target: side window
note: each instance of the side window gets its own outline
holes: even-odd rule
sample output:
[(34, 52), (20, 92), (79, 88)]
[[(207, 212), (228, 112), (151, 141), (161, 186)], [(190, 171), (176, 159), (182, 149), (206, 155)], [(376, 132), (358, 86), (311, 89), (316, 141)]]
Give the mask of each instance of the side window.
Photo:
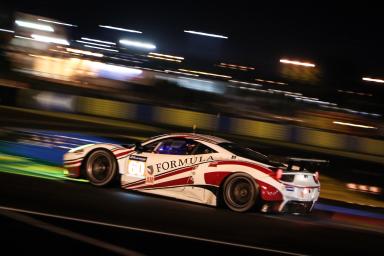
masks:
[(159, 143), (159, 141), (154, 141), (156, 142), (152, 142), (143, 146), (143, 152), (152, 153), (155, 148)]
[(195, 150), (194, 150), (193, 154), (205, 154), (216, 153), (216, 151), (207, 146), (203, 144), (199, 143)]
[(188, 155), (192, 154), (196, 147), (197, 147), (198, 143), (192, 140), (186, 139), (170, 139), (162, 141), (157, 147), (156, 146), (155, 152), (161, 154), (183, 155)]

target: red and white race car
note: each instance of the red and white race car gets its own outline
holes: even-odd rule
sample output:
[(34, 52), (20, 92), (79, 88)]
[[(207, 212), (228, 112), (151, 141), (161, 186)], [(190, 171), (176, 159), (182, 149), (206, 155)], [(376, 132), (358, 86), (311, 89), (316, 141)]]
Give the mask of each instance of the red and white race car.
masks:
[(317, 173), (311, 173), (305, 167), (307, 163), (321, 163), (325, 160), (290, 158), (286, 164), (274, 162), (261, 153), (217, 137), (198, 134), (167, 134), (151, 138), (147, 141), (126, 147), (112, 144), (91, 144), (72, 149), (64, 155), (64, 166), (68, 171), (68, 177), (86, 177), (93, 185), (102, 186), (110, 184), (119, 179), (122, 188), (180, 199), (214, 206), (225, 205), (234, 211), (243, 212), (257, 206), (264, 212), (276, 211), (281, 212), (296, 212), (307, 213), (311, 211), (319, 196), (320, 186)]

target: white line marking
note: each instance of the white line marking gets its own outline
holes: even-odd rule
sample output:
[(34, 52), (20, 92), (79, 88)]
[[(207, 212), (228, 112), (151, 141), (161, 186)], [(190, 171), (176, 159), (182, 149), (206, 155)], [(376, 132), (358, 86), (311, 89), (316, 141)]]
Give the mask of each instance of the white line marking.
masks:
[(203, 238), (201, 237), (184, 235), (175, 233), (159, 231), (129, 226), (120, 225), (97, 221), (65, 216), (34, 211), (27, 210), (23, 209), (10, 207), (0, 206), (0, 209), (5, 210), (17, 212), (25, 213), (47, 217), (49, 217), (86, 223), (92, 224), (123, 229), (148, 233), (159, 235), (171, 236), (172, 237), (187, 239), (224, 245), (256, 250), (269, 252), (281, 254), (288, 255), (302, 256), (307, 254), (303, 254), (292, 252), (261, 247), (243, 244), (237, 243), (228, 242), (212, 239)]
[(78, 233), (74, 232), (70, 230), (53, 225), (33, 218), (29, 216), (17, 213), (21, 211), (5, 210), (5, 208), (1, 206), (0, 214), (7, 217), (27, 224), (38, 228), (46, 230), (53, 233), (68, 237), (77, 241), (81, 241), (92, 245), (121, 255), (138, 256), (143, 255), (136, 252), (107, 242)]

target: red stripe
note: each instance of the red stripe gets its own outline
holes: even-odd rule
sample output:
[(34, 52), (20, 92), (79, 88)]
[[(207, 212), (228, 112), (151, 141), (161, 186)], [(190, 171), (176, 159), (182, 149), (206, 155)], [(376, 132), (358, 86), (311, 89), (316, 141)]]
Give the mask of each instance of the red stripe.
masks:
[[(155, 181), (158, 180), (171, 176), (179, 174), (184, 172), (191, 171), (196, 167), (187, 167), (185, 168), (184, 168), (173, 171), (167, 172), (169, 173), (155, 175)], [(141, 180), (143, 181), (138, 181), (130, 183), (131, 184), (126, 185), (126, 187), (131, 187), (144, 184), (145, 182), (145, 180)]]
[(214, 171), (216, 172), (212, 172), (206, 173), (204, 175), (205, 183), (207, 184), (219, 186), (224, 178), (233, 173), (231, 172), (224, 172)]
[(261, 188), (261, 197), (263, 200), (270, 201), (281, 201), (283, 200), (283, 196), (279, 189), (278, 189), (271, 185), (267, 183), (263, 182), (259, 180), (256, 180), (256, 181), (259, 185)]
[(320, 188), (320, 186), (304, 186), (306, 185), (302, 186), (298, 185), (293, 185), (289, 183), (287, 183), (281, 182), (286, 186), (290, 187), (305, 188)]
[(164, 174), (159, 174), (156, 176), (155, 176), (157, 180), (165, 178), (171, 176), (179, 174), (184, 172), (191, 171), (195, 169), (195, 167), (185, 167), (187, 168), (177, 170), (175, 171)]
[[(279, 201), (283, 200), (283, 198), (282, 194), (278, 189), (273, 186), (269, 184), (256, 179), (255, 178), (256, 183), (260, 186), (261, 196), (263, 200), (270, 201)], [(233, 172), (209, 172), (211, 173), (206, 173), (204, 174), (205, 182), (208, 184), (219, 186), (222, 182), (228, 175), (233, 174)]]
[(274, 172), (269, 169), (261, 166), (254, 163), (245, 162), (239, 161), (234, 161), (228, 160), (230, 161), (218, 161), (217, 165), (237, 165), (246, 166), (257, 170), (262, 172), (266, 174), (274, 174), (272, 173)]
[(140, 181), (137, 181), (127, 184), (123, 187), (128, 188), (135, 186), (145, 184), (145, 179), (144, 179)]
[(125, 155), (121, 157), (118, 157), (117, 160), (120, 160), (129, 156), (129, 154)]
[(180, 185), (193, 184), (193, 181), (190, 175), (189, 177), (185, 177), (169, 181), (168, 181), (161, 183), (149, 185), (144, 186), (136, 188), (135, 189), (155, 188), (159, 188), (163, 187), (174, 186)]
[(64, 165), (71, 165), (79, 163), (81, 163), (83, 159), (74, 161), (72, 160), (64, 161)]

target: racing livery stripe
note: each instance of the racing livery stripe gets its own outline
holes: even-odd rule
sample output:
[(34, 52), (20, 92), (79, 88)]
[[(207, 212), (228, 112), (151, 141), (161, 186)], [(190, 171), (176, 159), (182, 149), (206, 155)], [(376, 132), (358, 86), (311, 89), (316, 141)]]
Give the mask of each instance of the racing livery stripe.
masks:
[[(269, 174), (274, 173), (270, 170), (266, 168), (253, 163), (246, 162), (240, 161), (208, 161), (211, 162), (217, 162), (217, 165), (240, 165), (250, 167), (258, 170), (264, 173)], [(207, 184), (215, 185), (219, 185), (222, 179), (226, 176), (232, 172), (213, 172), (211, 173), (207, 173), (206, 172), (205, 177)], [(155, 180), (163, 179), (164, 178), (182, 173), (187, 171), (191, 171), (196, 168), (197, 165), (187, 167), (183, 167), (179, 169), (172, 170), (167, 172), (155, 175)], [(145, 183), (145, 179), (141, 179), (127, 184), (124, 186), (128, 188), (131, 187), (141, 185)], [(209, 162), (205, 162), (203, 163), (207, 163)]]
[(171, 172), (161, 174), (154, 176), (158, 179), (161, 179), (171, 176), (185, 172), (194, 170), (196, 168), (193, 166), (189, 167), (187, 167), (183, 169), (174, 170), (176, 171), (169, 173)]
[(124, 184), (123, 187), (128, 188), (135, 186), (144, 184), (145, 183), (145, 179), (140, 179), (140, 180), (130, 183)]
[(186, 168), (191, 167), (197, 168), (197, 166), (203, 164), (212, 162), (216, 162), (216, 160), (211, 160), (213, 161), (200, 162), (200, 163), (188, 166), (186, 166), (175, 169), (169, 171), (156, 175), (156, 177), (160, 175), (164, 175), (178, 170)]
[(109, 151), (116, 152), (121, 150), (128, 151), (126, 150), (134, 151), (132, 149), (122, 148), (116, 148), (112, 150)]
[[(164, 178), (175, 175), (195, 169), (195, 166), (190, 166), (188, 167), (183, 167), (179, 169), (178, 169), (155, 175), (155, 180), (163, 179)], [(130, 187), (143, 184), (145, 183), (145, 179), (142, 179), (131, 183), (125, 184), (125, 187)]]
[(65, 162), (69, 162), (79, 160), (81, 160), (85, 157), (80, 157), (78, 158), (71, 159), (65, 160), (63, 161)]
[(216, 172), (212, 172), (204, 173), (204, 175), (205, 183), (208, 184), (212, 185), (219, 186), (224, 178), (233, 173), (231, 172), (226, 172), (214, 171)]
[(117, 160), (120, 160), (128, 157), (130, 155), (128, 154), (126, 155), (125, 155), (121, 157), (117, 158)]
[[(68, 160), (65, 160), (64, 163), (67, 164), (73, 164), (81, 162), (84, 158), (85, 157), (82, 157), (80, 158)], [(120, 157), (126, 154), (128, 154), (132, 152), (134, 150), (129, 150), (127, 151), (115, 154), (115, 157)], [(117, 151), (116, 149), (115, 151)]]
[(281, 182), (286, 186), (292, 187), (303, 188), (309, 188), (311, 189), (316, 188), (320, 188), (320, 185), (314, 186), (296, 185), (289, 183), (285, 183)]
[(283, 199), (283, 195), (281, 191), (275, 187), (267, 183), (260, 180), (256, 180), (256, 181), (260, 187), (261, 197), (263, 200), (270, 201), (282, 201)]
[(76, 164), (81, 163), (83, 159), (79, 160), (72, 161), (74, 160), (72, 160), (64, 161), (64, 165), (72, 165)]
[(186, 187), (196, 187), (205, 189), (210, 191), (214, 194), (217, 194), (219, 190), (220, 189), (216, 186), (211, 185), (195, 184), (186, 184), (182, 185), (170, 186), (163, 187), (159, 187), (143, 189), (146, 190), (158, 190), (171, 188)]
[[(256, 182), (260, 187), (261, 196), (263, 200), (272, 201), (279, 201), (283, 200), (283, 197), (281, 191), (269, 184), (257, 179), (254, 179)], [(219, 186), (226, 177), (234, 173), (235, 172), (210, 172), (204, 174), (204, 178), (206, 183), (212, 185)]]
[(249, 167), (257, 170), (262, 172), (266, 174), (273, 174), (273, 172), (269, 169), (265, 167), (263, 167), (257, 164), (243, 161), (237, 161), (230, 160), (226, 161), (217, 161), (217, 165), (240, 165)]
[(187, 176), (189, 177), (185, 177), (177, 179), (164, 182), (156, 184), (147, 185), (143, 185), (145, 186), (134, 188), (136, 189), (140, 189), (155, 188), (159, 188), (169, 186), (174, 186), (188, 184), (193, 184), (193, 180), (191, 176)]

